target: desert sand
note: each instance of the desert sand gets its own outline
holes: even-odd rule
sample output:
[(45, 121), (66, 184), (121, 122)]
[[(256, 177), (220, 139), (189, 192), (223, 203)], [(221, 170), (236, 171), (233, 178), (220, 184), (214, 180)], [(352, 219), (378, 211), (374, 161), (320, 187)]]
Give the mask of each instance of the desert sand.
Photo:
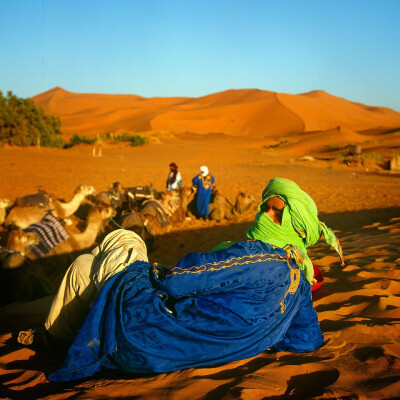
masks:
[[(11, 199), (45, 189), (66, 200), (71, 199), (74, 189), (81, 183), (91, 184), (100, 192), (117, 180), (127, 187), (151, 184), (158, 190), (164, 190), (169, 162), (178, 163), (185, 185), (189, 186), (200, 165), (207, 165), (215, 177), (219, 191), (233, 202), (237, 193), (243, 191), (260, 200), (262, 190), (271, 178), (277, 176), (292, 179), (315, 199), (322, 220), (335, 231), (343, 247), (346, 265), (342, 268), (335, 252), (322, 242), (309, 249), (310, 257), (325, 275), (324, 285), (312, 295), (325, 338), (323, 346), (308, 354), (277, 353), (265, 352), (255, 357), (210, 368), (191, 369), (165, 374), (143, 376), (116, 372), (103, 372), (87, 380), (60, 384), (50, 383), (45, 376), (60, 365), (64, 355), (46, 353), (22, 347), (15, 342), (15, 334), (21, 329), (38, 326), (43, 323), (52, 296), (29, 302), (14, 303), (0, 309), (0, 397), (7, 399), (100, 399), (104, 398), (181, 399), (306, 399), (391, 399), (400, 397), (400, 176), (385, 169), (384, 163), (399, 149), (399, 113), (384, 109), (368, 110), (366, 106), (333, 99), (330, 95), (312, 92), (295, 98), (285, 95), (270, 95), (282, 104), (290, 104), (293, 119), (286, 118), (288, 108), (281, 106), (281, 117), (287, 133), (265, 136), (256, 130), (257, 119), (250, 118), (250, 111), (257, 113), (257, 108), (242, 109), (243, 96), (230, 96), (231, 107), (242, 110), (233, 116), (254, 125), (249, 136), (242, 130), (220, 134), (224, 129), (213, 130), (205, 122), (196, 129), (194, 124), (173, 135), (156, 135), (157, 139), (141, 147), (104, 144), (103, 157), (92, 157), (92, 146), (82, 145), (66, 149), (0, 147), (0, 196)], [(252, 215), (232, 221), (186, 221), (174, 227), (173, 231), (157, 238), (155, 250), (149, 254), (150, 261), (172, 266), (189, 251), (209, 251), (217, 242), (243, 239), (252, 222)], [(348, 164), (337, 156), (347, 142), (361, 143), (364, 150), (383, 154), (386, 160), (371, 159)], [(221, 107), (229, 107), (218, 102), (218, 95), (201, 99), (208, 117), (220, 118)], [(86, 125), (77, 97), (76, 102), (68, 101), (69, 115), (76, 114), (76, 127)], [(191, 116), (190, 101), (181, 99), (158, 99), (158, 107), (170, 108), (179, 101)], [(102, 123), (93, 117), (96, 123), (87, 122), (87, 132), (94, 134)], [(284, 136), (292, 140), (288, 145), (268, 147)], [(251, 102), (265, 101), (265, 93), (252, 92)], [(329, 114), (312, 108), (329, 101)], [(181, 121), (183, 116), (176, 111), (169, 113), (170, 121)], [(365, 109), (350, 122), (355, 112), (353, 107)], [(103, 106), (101, 96), (90, 95)], [(115, 102), (119, 108), (125, 96)], [(200, 112), (198, 99), (196, 103), (196, 113)], [(312, 104), (313, 96), (321, 100)], [(376, 113), (378, 120), (370, 120)], [(85, 103), (90, 113), (90, 103)]]

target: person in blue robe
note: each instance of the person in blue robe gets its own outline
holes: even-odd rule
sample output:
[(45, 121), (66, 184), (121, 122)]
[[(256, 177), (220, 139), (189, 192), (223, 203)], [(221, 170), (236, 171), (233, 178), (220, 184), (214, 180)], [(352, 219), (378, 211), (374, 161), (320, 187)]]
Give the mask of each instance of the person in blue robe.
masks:
[(197, 213), (199, 218), (203, 218), (204, 220), (208, 220), (209, 210), (209, 205), (211, 196), (211, 192), (212, 188), (215, 184), (215, 179), (213, 175), (209, 171), (207, 166), (200, 166), (200, 173), (192, 179), (192, 186), (196, 188), (196, 199)]
[[(250, 240), (220, 243), (209, 253), (189, 253), (170, 269), (156, 263), (151, 264), (142, 256), (115, 274), (109, 274), (72, 344), (62, 365), (48, 377), (50, 381), (59, 382), (85, 378), (103, 370), (114, 369), (137, 373), (162, 373), (193, 367), (208, 366), (253, 357), (268, 349), (279, 351), (310, 352), (323, 344), (323, 337), (311, 297), (312, 278), (307, 273), (308, 264), (306, 247), (314, 243), (323, 233), (326, 241), (334, 247), (342, 257), (341, 249), (334, 244), (338, 242), (332, 231), (317, 218), (317, 210), (311, 198), (292, 182), (275, 177), (266, 187), (255, 221), (247, 234)], [(107, 256), (98, 260), (117, 262), (111, 246), (105, 248)], [(144, 245), (131, 236), (124, 241), (142, 249)], [(119, 239), (108, 238), (108, 243), (119, 243)], [(275, 240), (269, 236), (270, 232), (281, 237)], [(128, 247), (121, 252), (125, 261)], [(294, 231), (301, 239), (297, 243)]]

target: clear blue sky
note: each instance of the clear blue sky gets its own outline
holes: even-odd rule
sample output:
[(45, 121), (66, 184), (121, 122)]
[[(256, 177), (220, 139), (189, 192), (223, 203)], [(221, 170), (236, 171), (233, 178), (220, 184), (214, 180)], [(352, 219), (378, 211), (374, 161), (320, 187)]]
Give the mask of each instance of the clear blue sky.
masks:
[(354, 101), (377, 106), (385, 106), (400, 110), (400, 0), (203, 0), (0, 0), (0, 90), (4, 93), (10, 90), (20, 97), (30, 97), (57, 86), (73, 92), (85, 93), (135, 94), (147, 97), (189, 96), (197, 97), (229, 89), (252, 88), (295, 94), (318, 89)]

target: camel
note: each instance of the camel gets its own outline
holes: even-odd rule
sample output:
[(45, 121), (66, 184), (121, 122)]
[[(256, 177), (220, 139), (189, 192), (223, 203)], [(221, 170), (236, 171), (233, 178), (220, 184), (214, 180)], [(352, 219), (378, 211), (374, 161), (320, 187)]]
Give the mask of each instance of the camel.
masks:
[(122, 215), (119, 221), (119, 226), (124, 229), (130, 230), (136, 233), (145, 241), (147, 249), (150, 253), (154, 248), (154, 229), (150, 222), (147, 220), (146, 216), (139, 212), (129, 212), (123, 215)]
[[(75, 233), (68, 227), (69, 238), (54, 248), (45, 256), (41, 258), (35, 258), (34, 254), (28, 251), (27, 237), (35, 234), (17, 229), (12, 232), (12, 238), (9, 238), (10, 247), (14, 249), (26, 252), (26, 256), (21, 261), (21, 265), (15, 266), (12, 270), (6, 269), (0, 270), (0, 280), (2, 276), (16, 291), (15, 295), (6, 290), (8, 294), (2, 298), (0, 292), (0, 302), (10, 302), (9, 297), (12, 301), (25, 300), (29, 300), (53, 293), (57, 290), (58, 286), (64, 275), (65, 271), (74, 259), (81, 254), (95, 243), (97, 237), (104, 227), (107, 221), (115, 215), (115, 210), (110, 206), (105, 206), (94, 205), (88, 215), (86, 227), (83, 232)], [(40, 244), (37, 240), (28, 244)]]
[(241, 215), (245, 213), (250, 213), (250, 211), (253, 215), (257, 210), (258, 204), (257, 200), (252, 196), (246, 194), (242, 192), (238, 192), (240, 193), (236, 196), (235, 206), (234, 204), (234, 209), (236, 213)]
[(166, 233), (171, 231), (172, 227), (169, 221), (169, 214), (162, 202), (154, 199), (150, 199), (143, 202), (141, 206), (140, 213), (145, 216), (146, 220), (151, 224), (154, 230), (155, 235)]
[[(58, 254), (70, 253), (86, 249), (92, 246), (100, 232), (104, 229), (105, 225), (109, 219), (115, 216), (115, 211), (112, 206), (106, 205), (94, 205), (88, 215), (86, 227), (83, 232), (78, 233), (66, 227), (65, 230), (69, 233), (69, 238), (62, 242), (51, 251), (46, 257), (52, 256)], [(30, 258), (34, 258), (33, 254), (27, 250), (34, 245), (39, 243), (39, 239), (35, 232), (26, 232), (20, 229), (16, 229), (11, 231), (8, 239), (7, 246), (10, 249), (21, 252), (21, 254), (28, 254)]]
[(108, 189), (108, 191), (103, 191), (99, 193), (96, 197), (95, 202), (97, 203), (101, 203), (111, 205), (118, 211), (121, 207), (122, 200), (121, 198), (124, 192), (124, 189), (122, 185), (117, 181), (112, 184)]
[(254, 197), (246, 194), (240, 191), (236, 197), (234, 205), (217, 191), (216, 190), (213, 196), (213, 200), (210, 204), (210, 219), (213, 220), (219, 221), (223, 219), (227, 219), (229, 220), (248, 215), (254, 216), (257, 210), (258, 203)]
[(12, 201), (6, 198), (1, 198), (0, 201), (0, 225), (4, 223), (5, 221), (7, 209), (13, 205)]
[[(211, 194), (211, 198), (209, 206), (209, 216), (210, 220), (214, 220), (218, 222), (224, 219), (230, 220), (235, 218), (235, 212), (234, 207), (229, 200), (222, 195), (218, 190), (214, 188)], [(194, 219), (198, 218), (196, 199), (195, 194), (197, 193), (193, 191), (188, 195), (187, 202), (187, 209), (186, 214), (189, 219)]]
[(152, 183), (148, 186), (141, 186), (131, 187), (125, 188), (121, 201), (121, 209), (128, 211), (139, 211), (139, 210), (144, 202), (151, 199), (156, 198), (154, 189), (152, 187)]
[(186, 218), (187, 206), (193, 190), (192, 188), (182, 188), (178, 191), (176, 190), (158, 193), (158, 199), (153, 199), (143, 202), (140, 211), (146, 218), (153, 227), (155, 234), (159, 234), (169, 232), (172, 230), (172, 225), (183, 222)]
[(29, 301), (51, 294), (51, 286), (46, 276), (41, 269), (32, 266), (31, 262), (27, 256), (31, 247), (39, 244), (39, 239), (36, 233), (32, 232), (25, 232), (21, 230), (12, 230), (9, 235), (7, 244), (7, 248), (1, 248), (0, 255), (1, 260), (0, 277), (0, 307), (16, 301)]
[(68, 239), (61, 243), (50, 252), (49, 256), (82, 251), (92, 246), (95, 242), (98, 236), (104, 229), (107, 222), (116, 215), (116, 212), (111, 205), (103, 205), (99, 204), (93, 206), (89, 212), (86, 226), (83, 232), (78, 233), (71, 230), (67, 227), (64, 227), (70, 236)]
[(37, 234), (33, 232), (25, 232), (19, 229), (15, 229), (10, 232), (8, 236), (7, 243), (7, 248), (14, 251), (18, 252), (24, 256), (28, 254), (32, 246), (39, 244), (39, 238)]
[(54, 200), (54, 196), (50, 193), (43, 190), (39, 190), (39, 193), (23, 196), (25, 197), (17, 197), (15, 201), (15, 205), (18, 206), (24, 207), (33, 206), (39, 206), (42, 208), (48, 208), (53, 198)]
[(75, 190), (73, 198), (68, 203), (57, 200), (50, 199), (49, 204), (44, 207), (37, 205), (27, 207), (15, 205), (10, 211), (5, 220), (5, 225), (23, 229), (30, 225), (41, 221), (45, 214), (50, 211), (55, 217), (66, 220), (66, 224), (71, 223), (67, 218), (73, 215), (87, 196), (91, 195), (96, 191), (93, 187), (88, 185), (82, 184)]
[(210, 220), (214, 220), (218, 222), (224, 219), (231, 220), (235, 218), (235, 214), (234, 207), (227, 198), (225, 198), (219, 191), (215, 190), (213, 195), (213, 199), (209, 206), (209, 216)]
[(18, 252), (7, 248), (2, 246), (0, 246), (0, 270), (3, 269), (10, 269), (17, 268), (23, 265), (27, 260), (25, 256)]
[(195, 191), (193, 187), (181, 187), (179, 190), (179, 195), (182, 207), (185, 212), (185, 218), (189, 217), (188, 216), (189, 204), (193, 201), (195, 193)]
[[(169, 223), (172, 224), (179, 223), (185, 220), (186, 216), (186, 209), (182, 200), (186, 194), (182, 191), (177, 191), (174, 190), (166, 192), (160, 192), (160, 203), (162, 204), (168, 215)], [(187, 203), (187, 198), (185, 202)]]
[(95, 193), (95, 187), (84, 184), (80, 184), (77, 188), (74, 193), (74, 195), (70, 202), (67, 203), (56, 200), (52, 202), (55, 212), (55, 216), (59, 218), (64, 219), (74, 214), (78, 209), (80, 205), (85, 199), (87, 197)]

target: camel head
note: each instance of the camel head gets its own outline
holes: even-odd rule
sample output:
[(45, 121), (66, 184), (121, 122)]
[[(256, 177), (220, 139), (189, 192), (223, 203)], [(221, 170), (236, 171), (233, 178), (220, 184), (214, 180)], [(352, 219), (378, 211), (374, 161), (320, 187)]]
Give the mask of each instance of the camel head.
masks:
[(5, 209), (10, 207), (14, 204), (13, 203), (10, 199), (5, 198), (1, 198), (0, 201), (0, 208), (1, 208)]
[(105, 222), (114, 217), (117, 213), (115, 209), (110, 205), (102, 203), (99, 203), (95, 205), (90, 209), (87, 219), (88, 223)]
[(11, 231), (8, 238), (7, 243), (7, 247), (12, 250), (19, 252), (23, 255), (29, 252), (30, 248), (35, 245), (38, 245), (40, 242), (39, 238), (37, 234), (33, 232), (26, 232), (20, 229), (16, 229)]
[(118, 196), (123, 194), (125, 191), (125, 190), (121, 183), (117, 181), (110, 186), (108, 190), (113, 193), (113, 194)]
[(246, 211), (251, 209), (255, 209), (257, 207), (258, 203), (254, 197), (245, 193), (241, 192), (237, 195), (234, 208), (236, 212), (240, 214), (244, 213)]
[(75, 195), (80, 194), (85, 196), (83, 197), (86, 197), (90, 195), (93, 195), (96, 191), (94, 187), (89, 185), (83, 184), (82, 184), (78, 186), (74, 193)]
[(194, 188), (192, 187), (181, 187), (179, 190), (179, 195), (182, 201), (184, 200), (188, 200), (191, 195), (194, 194)]
[(0, 201), (0, 224), (3, 224), (5, 221), (6, 217), (6, 213), (7, 213), (6, 209), (12, 206), (13, 204), (11, 200), (5, 198), (1, 198)]

